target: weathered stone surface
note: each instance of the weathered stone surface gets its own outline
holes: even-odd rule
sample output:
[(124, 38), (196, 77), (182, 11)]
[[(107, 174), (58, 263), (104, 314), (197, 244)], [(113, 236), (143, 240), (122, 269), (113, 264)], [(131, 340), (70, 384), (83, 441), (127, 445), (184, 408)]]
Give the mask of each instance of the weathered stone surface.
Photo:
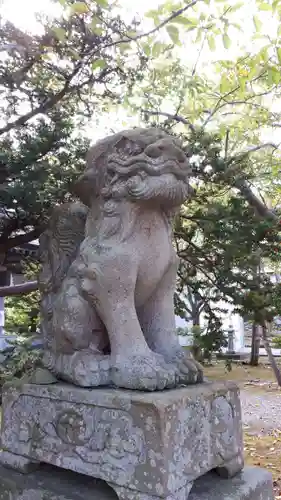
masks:
[(53, 384), (58, 382), (56, 378), (54, 376), (49, 370), (42, 368), (38, 367), (31, 375), (29, 381), (28, 379), (28, 383), (33, 384), (42, 385)]
[[(25, 476), (14, 471), (8, 471), (0, 466), (0, 500), (118, 500), (117, 495), (104, 482), (49, 466), (44, 466), (35, 473)], [(226, 481), (213, 474), (209, 474), (195, 481), (194, 486), (189, 496), (175, 496), (167, 498), (161, 497), (165, 500), (198, 500), (274, 500), (271, 475), (263, 469), (246, 467), (244, 471), (235, 477)], [(119, 497), (119, 500), (159, 500), (159, 497), (148, 495), (139, 497), (134, 492), (132, 496)]]
[(9, 468), (17, 470), (22, 473), (27, 474), (37, 469), (40, 464), (37, 461), (33, 461), (29, 458), (6, 451), (1, 450), (1, 464)]
[(191, 172), (189, 162), (179, 142), (159, 128), (127, 130), (99, 141), (89, 152), (85, 171), (73, 187), (82, 202), (66, 204), (55, 208), (49, 226), (40, 239), (42, 270), (39, 282), (42, 296), (42, 329), (45, 340), (44, 365), (59, 378), (83, 387), (110, 385), (131, 389), (154, 391), (202, 381), (202, 367), (180, 346), (176, 332), (173, 299), (177, 272), (178, 260), (172, 242), (172, 220), (178, 208), (190, 196), (191, 190), (189, 183)]
[(25, 475), (19, 473), (0, 466), (0, 500), (117, 500), (117, 496), (111, 488), (107, 484), (102, 481), (51, 466), (46, 465), (42, 465), (36, 473)]
[[(8, 452), (23, 456), (33, 461), (43, 462), (105, 480), (114, 487), (122, 499), (123, 492), (130, 490), (132, 499), (163, 498), (174, 500), (183, 500), (193, 481), (213, 468), (227, 469), (229, 476), (243, 468), (242, 445), (241, 410), (237, 386), (231, 383), (206, 383), (154, 394), (112, 389), (87, 390), (64, 384), (40, 386), (28, 384), (14, 387), (8, 384), (3, 393), (2, 448)], [(175, 492), (182, 492), (178, 498)]]
[(246, 467), (242, 472), (231, 479), (225, 480), (219, 480), (215, 474), (209, 474), (196, 481), (188, 500), (274, 500), (272, 477), (270, 473), (264, 469), (253, 467)]

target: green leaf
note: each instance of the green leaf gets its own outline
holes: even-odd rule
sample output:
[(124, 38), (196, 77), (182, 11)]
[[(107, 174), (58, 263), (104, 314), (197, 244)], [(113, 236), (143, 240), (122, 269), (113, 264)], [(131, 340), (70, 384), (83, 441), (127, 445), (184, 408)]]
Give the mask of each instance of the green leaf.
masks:
[(189, 24), (193, 26), (197, 26), (198, 24), (198, 19), (193, 17), (188, 17), (189, 23)]
[(102, 7), (108, 7), (108, 0), (95, 0), (95, 4), (96, 3)]
[(226, 75), (224, 74), (223, 74), (221, 79), (220, 86), (220, 92), (223, 94), (227, 92), (229, 88), (229, 82)]
[(101, 26), (97, 26), (97, 20), (96, 22), (95, 18), (91, 24), (91, 31), (95, 34), (99, 36), (102, 35), (104, 30), (103, 29)]
[(159, 11), (157, 10), (152, 10), (148, 11), (145, 15), (145, 17), (147, 17), (151, 19), (153, 19), (153, 20), (155, 24), (159, 24), (160, 20), (159, 15)]
[(137, 36), (137, 32), (133, 30), (126, 32), (126, 36), (129, 38), (133, 39)]
[(164, 49), (164, 45), (160, 42), (157, 42), (153, 45), (152, 50), (152, 55), (153, 57), (157, 57), (162, 53)]
[(228, 49), (230, 48), (231, 44), (231, 40), (228, 34), (226, 33), (224, 33), (223, 38), (223, 43), (225, 48)]
[(279, 64), (281, 65), (281, 47), (278, 47), (277, 50), (277, 55)]
[(76, 1), (78, 2), (73, 3), (71, 7), (71, 12), (74, 14), (83, 14), (89, 12), (89, 8), (85, 2), (81, 1)]
[(257, 32), (260, 32), (262, 27), (262, 23), (260, 19), (259, 20), (258, 16), (254, 15), (253, 18), (254, 25)]
[(230, 7), (230, 9), (232, 13), (237, 11), (238, 10), (243, 6), (246, 4), (244, 2), (241, 2), (237, 3), (237, 4)]
[(54, 33), (56, 37), (59, 41), (64, 41), (66, 38), (66, 32), (63, 28), (59, 27), (55, 27), (51, 29)]
[(198, 29), (197, 34), (195, 41), (195, 43), (199, 43), (201, 41), (203, 32), (202, 31), (201, 29)]
[(178, 45), (180, 43), (179, 36), (179, 31), (177, 27), (171, 24), (169, 24), (166, 29), (172, 41), (175, 45)]
[(276, 68), (274, 67), (270, 67), (268, 70), (268, 83), (271, 85), (280, 83), (281, 77), (280, 71)]
[(243, 31), (241, 27), (238, 23), (233, 23), (235, 22), (231, 23), (232, 27), (235, 27), (237, 30), (242, 31)]
[(260, 60), (264, 62), (268, 62), (269, 56), (268, 50), (270, 47), (268, 46), (266, 46), (262, 48), (259, 54), (260, 56)]
[(124, 53), (128, 51), (131, 47), (131, 43), (129, 42), (123, 42), (125, 43), (121, 43), (119, 46), (119, 49), (121, 53)]
[(193, 22), (188, 18), (180, 15), (178, 16), (173, 19), (173, 23), (178, 23), (183, 25), (187, 25), (189, 26), (194, 24), (194, 22)]
[(93, 71), (94, 70), (98, 68), (101, 69), (102, 69), (107, 66), (107, 64), (105, 60), (103, 59), (98, 59), (94, 61), (93, 62), (91, 66)]
[(151, 56), (151, 45), (146, 43), (147, 44), (142, 45), (144, 46), (142, 47), (145, 54), (146, 55), (149, 57)]
[(272, 10), (272, 6), (267, 3), (263, 3), (259, 4), (259, 9), (265, 11), (270, 11)]
[(215, 51), (216, 49), (216, 44), (215, 39), (212, 35), (208, 35), (207, 39), (209, 47), (211, 51)]
[(72, 58), (76, 59), (74, 60), (79, 60), (80, 58), (81, 57), (79, 52), (75, 51), (75, 50), (70, 48), (69, 51), (70, 55), (71, 53)]

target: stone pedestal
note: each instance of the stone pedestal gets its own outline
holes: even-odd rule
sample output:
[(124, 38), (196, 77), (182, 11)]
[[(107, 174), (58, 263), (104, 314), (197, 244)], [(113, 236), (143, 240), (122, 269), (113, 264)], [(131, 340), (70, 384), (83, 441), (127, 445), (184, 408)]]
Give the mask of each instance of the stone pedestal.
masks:
[(241, 414), (238, 390), (234, 383), (205, 383), (199, 385), (162, 392), (152, 393), (107, 389), (88, 390), (65, 384), (43, 386), (28, 384), (5, 387), (3, 395), (2, 444), (2, 464), (26, 472), (41, 462), (104, 480), (114, 489), (120, 500), (186, 500), (196, 479), (214, 469), (223, 477), (232, 477), (243, 468)]
[[(44, 465), (35, 473), (24, 475), (0, 466), (0, 500), (119, 500), (115, 492), (103, 481), (49, 466)], [(219, 479), (215, 474), (210, 473), (196, 480), (190, 494), (188, 500), (274, 500), (271, 475), (266, 471), (260, 468), (246, 467), (243, 472), (228, 480)], [(133, 500), (146, 499), (157, 499), (158, 497), (134, 493)], [(187, 499), (183, 495), (182, 500)]]

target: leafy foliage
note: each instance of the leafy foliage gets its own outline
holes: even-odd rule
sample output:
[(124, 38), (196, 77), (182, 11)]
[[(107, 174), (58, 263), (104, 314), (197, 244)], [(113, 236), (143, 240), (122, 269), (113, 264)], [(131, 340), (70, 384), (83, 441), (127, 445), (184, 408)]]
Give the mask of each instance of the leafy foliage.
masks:
[[(29, 294), (21, 296), (5, 297), (5, 332), (16, 336), (15, 340), (10, 341), (11, 347), (8, 352), (0, 355), (4, 359), (1, 359), (0, 372), (0, 386), (7, 381), (13, 378), (20, 378), (25, 374), (31, 374), (34, 369), (40, 365), (42, 350), (33, 346), (33, 340), (38, 337), (39, 315), (39, 291), (35, 291)], [(38, 272), (38, 264), (34, 262), (28, 261), (23, 263), (26, 279), (35, 279)]]
[[(141, 112), (144, 121), (163, 127), (185, 139), (187, 155), (193, 166), (192, 184), (195, 189), (195, 197), (184, 206), (175, 226), (175, 243), (181, 260), (175, 300), (176, 310), (181, 317), (193, 320), (194, 325), (199, 325), (199, 317), (205, 316), (207, 324), (216, 325), (213, 331), (221, 331), (220, 318), (227, 302), (240, 314), (249, 316), (259, 324), (266, 324), (281, 310), (274, 297), (278, 295), (277, 287), (267, 276), (263, 268), (278, 267), (280, 260), (280, 228), (279, 224), (280, 188), (280, 149), (274, 141), (263, 140), (264, 136), (275, 133), (280, 126), (280, 113), (275, 103), (280, 92), (280, 31), (278, 24), (281, 6), (280, 2), (267, 3), (256, 0), (250, 14), (243, 2), (195, 2), (184, 15), (185, 22), (174, 20), (178, 32), (179, 44), (187, 50), (189, 45), (197, 46), (197, 55), (194, 59), (183, 58), (180, 51), (170, 46), (162, 46), (162, 52), (158, 49), (155, 59), (149, 61), (146, 75), (140, 83), (138, 95), (129, 96), (127, 105), (137, 112)], [(241, 43), (238, 35), (244, 14), (251, 17), (253, 25)], [(272, 18), (272, 35), (270, 39), (264, 35), (265, 10)], [(173, 5), (166, 1), (152, 16), (156, 24), (162, 14)], [(230, 54), (233, 38), (236, 44), (236, 55)], [(211, 56), (219, 46), (220, 57)], [(241, 44), (248, 43), (249, 49)]]
[[(31, 37), (8, 23), (0, 29), (0, 45), (5, 46), (5, 56), (0, 63), (0, 82), (3, 91), (2, 110), (4, 122), (0, 132), (1, 155), (0, 173), (2, 208), (6, 215), (2, 222), (0, 248), (2, 252), (24, 240), (30, 240), (41, 232), (51, 206), (69, 199), (68, 186), (81, 168), (88, 143), (75, 130), (82, 130), (89, 115), (95, 110), (96, 115), (115, 105), (141, 116), (142, 122), (158, 125), (183, 138), (193, 170), (192, 182), (197, 195), (184, 206), (175, 226), (175, 244), (181, 259), (175, 301), (177, 313), (199, 325), (200, 314), (205, 316), (207, 330), (213, 345), (223, 341), (220, 315), (224, 310), (224, 303), (229, 302), (235, 309), (259, 323), (269, 322), (280, 308), (278, 287), (267, 278), (261, 267), (280, 264), (279, 208), (281, 199), (280, 182), (280, 150), (271, 137), (280, 128), (281, 116), (277, 103), (280, 93), (280, 46), (281, 34), (279, 23), (281, 4), (279, 0), (268, 2), (254, 0), (250, 15), (244, 2), (217, 0), (164, 1), (158, 8), (146, 13), (152, 29), (144, 31), (135, 19), (128, 25), (123, 21), (117, 4), (112, 10), (107, 0), (92, 2), (61, 0), (61, 17), (53, 20), (42, 20), (43, 35)], [(244, 15), (249, 16), (253, 26), (252, 33), (240, 42), (241, 22)], [(272, 29), (270, 38), (263, 33), (267, 14), (272, 17)], [(197, 47), (196, 58), (186, 58), (190, 46)], [(233, 57), (233, 39), (238, 47)]]
[[(35, 335), (36, 335), (39, 323), (39, 316), (40, 300), (39, 291), (37, 290), (26, 295), (13, 296), (5, 298), (5, 332), (19, 336), (22, 340), (23, 338), (30, 339)], [(34, 262), (28, 261), (24, 265), (24, 275), (28, 281), (29, 280), (36, 279), (38, 272), (38, 264)]]
[(140, 78), (140, 70), (147, 59), (139, 50), (137, 44), (128, 47), (128, 43), (136, 33), (138, 23), (125, 24), (117, 10), (111, 11), (106, 0), (98, 2), (61, 1), (61, 15), (53, 20), (41, 18), (41, 35), (31, 35), (20, 30), (9, 22), (2, 23), (0, 30), (0, 47), (4, 54), (0, 62), (1, 117), (0, 132), (0, 185), (1, 211), (5, 216), (1, 218), (0, 235), (0, 251), (4, 253), (13, 246), (36, 238), (42, 231), (51, 206), (69, 199), (69, 185), (83, 166), (88, 142), (79, 132), (88, 121), (91, 115), (105, 109), (108, 101), (115, 102), (120, 100), (124, 91), (129, 92), (135, 81)]
[(14, 350), (7, 354), (4, 360), (1, 360), (0, 371), (0, 387), (5, 383), (15, 378), (20, 378), (24, 375), (31, 375), (35, 368), (40, 366), (41, 362), (42, 354), (42, 350), (38, 349), (30, 349), (29, 341), (21, 344), (16, 344)]

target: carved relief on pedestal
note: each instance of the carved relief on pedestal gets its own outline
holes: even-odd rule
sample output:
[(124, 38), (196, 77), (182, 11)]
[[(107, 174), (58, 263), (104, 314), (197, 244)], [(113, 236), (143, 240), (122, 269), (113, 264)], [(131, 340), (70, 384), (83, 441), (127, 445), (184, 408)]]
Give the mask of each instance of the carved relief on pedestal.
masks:
[[(48, 400), (45, 409), (41, 399), (37, 400), (29, 396), (23, 395), (16, 401), (11, 409), (13, 417), (13, 427), (7, 430), (8, 435), (4, 437), (5, 443), (13, 441), (13, 449), (20, 454), (40, 461), (54, 464), (86, 474), (87, 467), (92, 471), (91, 475), (122, 485), (129, 483), (133, 478), (136, 467), (145, 461), (146, 456), (144, 436), (142, 430), (134, 426), (131, 416), (126, 412), (121, 410), (87, 406), (78, 404)], [(27, 410), (23, 415), (22, 410), (23, 406)]]

